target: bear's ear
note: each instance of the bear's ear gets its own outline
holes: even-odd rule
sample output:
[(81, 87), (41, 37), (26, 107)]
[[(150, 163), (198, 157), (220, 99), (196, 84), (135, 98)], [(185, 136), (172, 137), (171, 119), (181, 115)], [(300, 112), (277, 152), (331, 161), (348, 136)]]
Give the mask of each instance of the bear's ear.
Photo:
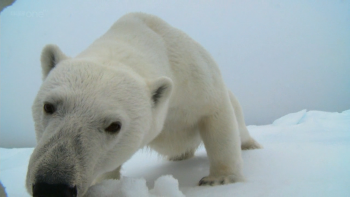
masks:
[(43, 80), (44, 80), (52, 69), (61, 61), (68, 58), (59, 48), (58, 46), (54, 45), (46, 45), (42, 51), (41, 58), (41, 63), (43, 76)]
[(150, 83), (151, 96), (152, 96), (151, 100), (152, 100), (153, 107), (157, 107), (157, 106), (161, 105), (169, 99), (172, 91), (172, 87), (173, 85), (171, 79), (170, 79), (166, 77), (161, 77), (151, 82)]

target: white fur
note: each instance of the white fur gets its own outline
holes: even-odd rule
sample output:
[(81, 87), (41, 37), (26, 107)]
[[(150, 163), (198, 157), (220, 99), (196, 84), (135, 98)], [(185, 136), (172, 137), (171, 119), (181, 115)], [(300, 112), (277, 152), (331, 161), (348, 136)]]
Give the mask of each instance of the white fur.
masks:
[[(38, 144), (29, 163), (26, 185), (29, 193), (32, 193), (32, 185), (39, 180), (50, 183), (64, 182), (78, 188), (78, 196), (82, 196), (95, 179), (101, 180), (105, 178), (119, 178), (119, 167), (126, 161), (140, 148), (148, 146), (172, 160), (190, 158), (203, 139), (210, 161), (210, 174), (200, 182), (204, 185), (224, 184), (243, 180), (242, 169), (241, 147), (247, 149), (261, 147), (250, 136), (245, 126), (242, 111), (237, 100), (230, 91), (226, 88), (217, 65), (205, 49), (181, 31), (172, 27), (157, 17), (141, 13), (131, 13), (122, 17), (100, 38), (75, 58), (69, 58), (62, 53), (57, 46), (49, 45), (42, 52), (43, 84), (34, 102), (33, 113)], [(112, 121), (120, 121), (123, 127), (118, 134), (110, 134), (103, 131)], [(43, 106), (46, 101), (57, 106), (57, 111), (52, 115), (44, 113)], [(55, 165), (55, 173), (49, 173)]]

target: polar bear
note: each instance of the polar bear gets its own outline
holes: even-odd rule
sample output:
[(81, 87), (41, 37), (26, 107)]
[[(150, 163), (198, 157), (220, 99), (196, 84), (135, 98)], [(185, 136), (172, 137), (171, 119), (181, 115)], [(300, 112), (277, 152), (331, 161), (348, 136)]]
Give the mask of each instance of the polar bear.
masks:
[(85, 50), (74, 58), (68, 58), (56, 45), (48, 45), (43, 50), (41, 58), (43, 77), (43, 82), (32, 107), (36, 133), (37, 145), (30, 159), (26, 181), (27, 191), (34, 196), (83, 196), (91, 185), (103, 179), (119, 178), (120, 166), (132, 156), (138, 149), (148, 146), (170, 160), (181, 160), (193, 157), (195, 150), (203, 140), (210, 163), (210, 174), (199, 181), (199, 185), (217, 185), (243, 181), (241, 149), (253, 149), (261, 147), (249, 134), (244, 122), (241, 108), (236, 98), (226, 87), (216, 64), (208, 52), (200, 45), (184, 33), (155, 16), (142, 13), (131, 13), (122, 17), (101, 37), (94, 42)]

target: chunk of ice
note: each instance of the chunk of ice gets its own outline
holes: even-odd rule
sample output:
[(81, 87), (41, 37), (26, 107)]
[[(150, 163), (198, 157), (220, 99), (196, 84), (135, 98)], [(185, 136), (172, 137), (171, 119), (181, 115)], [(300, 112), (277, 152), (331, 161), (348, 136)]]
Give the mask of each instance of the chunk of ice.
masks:
[(179, 187), (178, 180), (174, 178), (170, 175), (166, 175), (160, 177), (156, 180), (154, 185), (154, 189), (150, 191), (150, 192), (156, 196), (179, 197), (185, 197), (185, 196), (179, 189)]
[(174, 176), (168, 175), (164, 176), (160, 177), (155, 181), (155, 185), (153, 189), (149, 191), (148, 186), (147, 188), (145, 179), (141, 178), (137, 179), (138, 178), (130, 178), (124, 177), (120, 180), (105, 180), (98, 184), (94, 185), (90, 187), (84, 197), (165, 197), (163, 196), (170, 197), (186, 197), (179, 189), (179, 185), (177, 180), (172, 177)]

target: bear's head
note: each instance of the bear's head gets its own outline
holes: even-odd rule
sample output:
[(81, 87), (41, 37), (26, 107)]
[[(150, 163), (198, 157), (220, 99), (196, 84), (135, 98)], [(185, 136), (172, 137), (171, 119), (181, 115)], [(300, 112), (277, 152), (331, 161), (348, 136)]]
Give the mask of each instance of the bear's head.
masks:
[(169, 78), (163, 77), (153, 80), (146, 80), (124, 65), (112, 66), (81, 58), (67, 58), (56, 45), (48, 45), (43, 50), (41, 59), (43, 75), (43, 83), (37, 95), (32, 108), (37, 140), (37, 145), (30, 159), (26, 181), (27, 191), (34, 196), (46, 196), (47, 192), (54, 193), (58, 196), (82, 196), (97, 177), (104, 173), (114, 170), (126, 161), (139, 149), (146, 145), (159, 134), (163, 126), (172, 89), (172, 82)]

